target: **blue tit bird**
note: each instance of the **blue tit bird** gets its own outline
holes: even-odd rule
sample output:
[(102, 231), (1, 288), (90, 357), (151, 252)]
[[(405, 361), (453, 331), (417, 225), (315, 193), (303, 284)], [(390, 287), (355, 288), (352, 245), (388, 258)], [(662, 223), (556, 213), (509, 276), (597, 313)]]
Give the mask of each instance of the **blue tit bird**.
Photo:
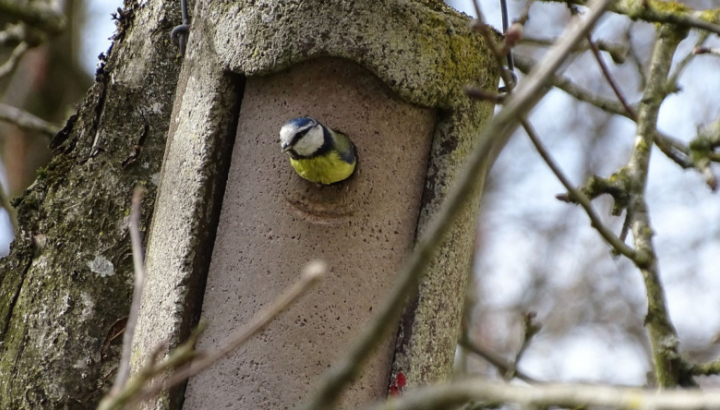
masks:
[(356, 148), (352, 142), (345, 134), (334, 131), (323, 125), (313, 118), (304, 117), (293, 119), (284, 124), (280, 131), (280, 139), (283, 152), (289, 154), (291, 166), (301, 177), (311, 182), (328, 185), (345, 180), (352, 175), (356, 168), (357, 156)]

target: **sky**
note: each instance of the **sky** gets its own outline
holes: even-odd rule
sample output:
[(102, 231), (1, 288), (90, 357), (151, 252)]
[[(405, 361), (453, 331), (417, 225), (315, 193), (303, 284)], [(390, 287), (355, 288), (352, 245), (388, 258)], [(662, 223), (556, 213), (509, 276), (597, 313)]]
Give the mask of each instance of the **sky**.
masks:
[[(115, 12), (117, 8), (122, 6), (122, 0), (90, 0), (87, 6), (88, 20), (86, 31), (82, 38), (82, 45), (80, 54), (80, 62), (84, 70), (90, 75), (94, 75), (98, 59), (98, 55), (103, 52), (106, 52), (111, 43), (109, 39), (115, 31), (115, 26), (114, 22), (111, 18), (111, 13)], [(12, 240), (12, 230), (8, 216), (4, 210), (0, 210), (0, 257), (8, 254), (10, 244)], [(7, 183), (4, 170), (0, 160), (0, 183), (7, 188)]]
[(117, 8), (122, 6), (122, 0), (89, 0), (87, 8), (88, 17), (87, 29), (87, 33), (83, 38), (83, 43), (81, 61), (84, 69), (89, 73), (94, 74), (96, 67), (98, 55), (102, 52), (106, 52), (110, 44), (109, 38), (115, 31), (115, 25), (111, 18), (111, 13), (115, 12)]

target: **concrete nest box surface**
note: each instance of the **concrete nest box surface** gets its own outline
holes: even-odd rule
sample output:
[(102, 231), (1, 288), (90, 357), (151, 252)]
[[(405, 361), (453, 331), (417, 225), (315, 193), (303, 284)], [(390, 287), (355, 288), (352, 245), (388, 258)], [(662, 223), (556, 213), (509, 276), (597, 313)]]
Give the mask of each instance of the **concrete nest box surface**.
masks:
[[(390, 1), (240, 2), (229, 4), (205, 1), (196, 8), (168, 143), (149, 243), (147, 261), (148, 280), (135, 344), (136, 368), (160, 341), (172, 338), (171, 347), (184, 338), (200, 315), (211, 322), (198, 347), (211, 350), (296, 280), (303, 264), (318, 257), (330, 266), (330, 274), (318, 288), (229, 358), (188, 382), (183, 409), (246, 408), (287, 408), (306, 396), (317, 377), (346, 349), (395, 281), (395, 274), (417, 236), (435, 212), (485, 119), (493, 113), (490, 104), (472, 103), (462, 94), (462, 86), (471, 83), (495, 89), (498, 77), (479, 36), (470, 32), (464, 17), (434, 2)], [(410, 386), (444, 377), (449, 372), (474, 234), (474, 222), (482, 181), (479, 177), (478, 194), (437, 255), (417, 302), (406, 313), (397, 343), (394, 334), (388, 336), (344, 398), (343, 407), (355, 406), (385, 395), (392, 374), (402, 371)], [(320, 187), (297, 176), (279, 147), (278, 130), (288, 119), (308, 115), (351, 137), (359, 152), (357, 174), (338, 184)], [(160, 401), (175, 409), (183, 399), (175, 391)], [(441, 290), (449, 299), (423, 297)]]

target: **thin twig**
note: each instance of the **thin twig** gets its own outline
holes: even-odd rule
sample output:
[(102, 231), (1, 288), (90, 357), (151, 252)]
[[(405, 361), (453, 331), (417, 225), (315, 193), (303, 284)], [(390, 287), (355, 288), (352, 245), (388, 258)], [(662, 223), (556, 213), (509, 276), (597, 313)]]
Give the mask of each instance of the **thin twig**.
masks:
[(312, 261), (304, 268), (300, 279), (295, 283), (265, 309), (259, 313), (246, 325), (240, 329), (226, 342), (216, 350), (200, 355), (200, 359), (195, 361), (188, 367), (175, 373), (163, 383), (147, 389), (130, 402), (130, 406), (158, 395), (161, 391), (169, 389), (183, 382), (193, 376), (205, 370), (241, 346), (254, 336), (262, 331), (278, 316), (323, 278), (327, 270), (325, 263), (320, 261)]
[(706, 47), (697, 47), (693, 50), (693, 54), (697, 55), (704, 54), (708, 54), (720, 57), (720, 48)]
[(49, 137), (54, 136), (61, 128), (55, 125), (45, 121), (27, 112), (5, 104), (0, 103), (0, 121), (3, 121), (11, 123), (23, 129), (40, 132)]
[(560, 42), (546, 53), (544, 61), (514, 90), (505, 105), (485, 128), (479, 137), (477, 145), (469, 156), (468, 161), (459, 174), (458, 179), (448, 193), (441, 209), (419, 239), (415, 248), (398, 273), (398, 281), (374, 317), (346, 353), (322, 378), (318, 388), (301, 408), (307, 410), (323, 410), (329, 408), (337, 399), (345, 387), (360, 370), (361, 365), (386, 333), (399, 319), (406, 297), (415, 290), (436, 248), (440, 244), (456, 216), (464, 206), (484, 169), (489, 169), (495, 157), (518, 126), (518, 118), (528, 112), (547, 92), (546, 81), (556, 71), (573, 48), (592, 27), (607, 8), (612, 0), (593, 0), (591, 10), (583, 20), (574, 19)]
[(474, 378), (449, 384), (432, 386), (365, 408), (365, 410), (420, 410), (453, 408), (471, 401), (480, 401), (493, 404), (514, 404), (527, 408), (604, 408), (660, 410), (703, 410), (720, 408), (720, 391), (716, 389), (712, 390), (667, 390), (661, 391), (627, 387), (617, 387), (568, 384), (546, 384), (527, 386), (494, 382), (479, 378)]
[(143, 191), (142, 187), (136, 187), (133, 194), (128, 228), (130, 233), (134, 268), (134, 288), (130, 311), (123, 337), (123, 346), (120, 364), (114, 385), (111, 390), (111, 394), (118, 394), (125, 385), (130, 374), (130, 365), (134, 333), (138, 318), (141, 303), (145, 277), (144, 262), (144, 254), (140, 229), (141, 206)]
[(674, 71), (669, 77), (667, 83), (667, 90), (671, 90), (678, 89), (677, 83), (679, 78), (691, 61), (695, 58), (697, 54), (696, 50), (700, 49), (709, 37), (709, 33), (705, 32), (701, 32), (697, 41), (693, 49), (679, 62), (677, 64)]
[(98, 406), (98, 410), (119, 410), (128, 408), (132, 408), (130, 403), (135, 402), (144, 389), (153, 384), (155, 378), (166, 373), (167, 371), (178, 368), (187, 364), (197, 357), (197, 353), (195, 347), (198, 340), (201, 335), (207, 327), (207, 322), (202, 320), (193, 331), (188, 339), (170, 352), (168, 356), (158, 363), (157, 359), (164, 348), (168, 346), (168, 342), (164, 341), (160, 343), (153, 349), (149, 358), (145, 364), (138, 370), (136, 374), (127, 381), (122, 389), (115, 394), (108, 394), (101, 401)]
[[(636, 1), (615, 1), (609, 10), (615, 13), (626, 15), (634, 20), (641, 20), (653, 23), (665, 23), (684, 28), (693, 28), (702, 30), (717, 34), (720, 34), (720, 25), (717, 24), (718, 9), (696, 10), (676, 2), (677, 7), (666, 7), (663, 9), (653, 7), (652, 2), (648, 1), (634, 0)], [(577, 5), (587, 5), (589, 0), (544, 0), (550, 2), (554, 2), (569, 3)], [(709, 20), (713, 18), (717, 20)]]
[(14, 0), (0, 0), (0, 11), (5, 18), (18, 19), (31, 26), (33, 26), (50, 34), (58, 34), (65, 28), (66, 22), (64, 17), (44, 2), (21, 2)]
[(622, 241), (607, 227), (602, 222), (598, 214), (594, 209), (590, 200), (581, 190), (576, 189), (565, 175), (545, 148), (531, 124), (526, 119), (522, 119), (521, 122), (528, 136), (538, 152), (548, 166), (560, 181), (570, 194), (571, 199), (580, 204), (583, 208), (591, 221), (591, 224), (613, 249), (636, 263), (646, 262), (647, 255), (639, 254)]
[(516, 354), (515, 359), (513, 363), (513, 373), (515, 372), (518, 365), (525, 353), (529, 347), (533, 338), (540, 332), (542, 325), (534, 321), (536, 317), (536, 312), (526, 312), (523, 317), (524, 325), (524, 331), (523, 340), (521, 346)]
[[(299, 280), (292, 285), (266, 308), (256, 314), (250, 322), (235, 333), (217, 350), (205, 353), (196, 351), (195, 344), (208, 324), (202, 320), (189, 339), (171, 352), (164, 360), (158, 362), (157, 357), (162, 349), (161, 346), (156, 347), (145, 366), (137, 371), (137, 374), (128, 380), (120, 391), (108, 394), (101, 402), (97, 410), (118, 410), (132, 407), (143, 401), (151, 399), (162, 392), (175, 386), (206, 369), (232, 352), (260, 332), (279, 315), (303, 295), (324, 276), (326, 269), (324, 262), (314, 261), (305, 266)], [(186, 366), (163, 382), (153, 384), (154, 378), (163, 375), (168, 371), (182, 367)], [(162, 346), (166, 346), (167, 342), (163, 342)]]
[(506, 95), (489, 92), (477, 87), (467, 86), (465, 90), (466, 95), (470, 98), (481, 101), (486, 101), (491, 102), (495, 104), (501, 104), (504, 102)]
[(460, 345), (472, 353), (481, 357), (497, 369), (503, 376), (508, 375), (512, 377), (517, 378), (531, 384), (537, 384), (542, 383), (523, 372), (511, 363), (497, 356), (493, 353), (485, 349), (472, 341), (468, 337), (464, 337), (458, 341)]
[[(559, 75), (555, 75), (550, 79), (553, 86), (560, 89), (576, 99), (580, 101), (585, 102), (609, 113), (623, 116), (627, 118), (632, 119), (622, 103), (600, 96), (591, 93), (578, 86), (566, 77)], [(688, 158), (689, 150), (682, 142), (661, 132), (656, 130), (655, 141), (659, 149), (669, 158), (675, 162), (684, 169), (692, 168), (693, 164), (692, 159)], [(530, 58), (520, 56), (516, 56), (515, 61), (516, 65), (521, 72), (528, 73), (538, 64)]]
[(657, 130), (656, 129), (655, 140), (655, 144), (667, 157), (673, 161), (683, 169), (694, 168), (693, 160), (689, 157), (690, 153), (688, 148), (684, 143)]
[(646, 72), (645, 68), (637, 51), (633, 45), (632, 40), (632, 31), (633, 25), (630, 25), (626, 32), (626, 38), (628, 46), (628, 56), (635, 66), (637, 71), (640, 78), (639, 91), (645, 88), (647, 83)]
[(589, 33), (586, 37), (590, 48), (605, 78), (611, 87), (613, 91), (629, 116), (633, 121), (637, 121), (637, 116), (633, 108), (628, 103), (619, 87), (615, 81), (600, 53), (598, 48), (593, 41)]
[(0, 66), (0, 79), (1, 79), (13, 73), (17, 67), (21, 58), (30, 48), (28, 43), (23, 41), (18, 44), (14, 49), (4, 64)]
[(524, 26), (527, 22), (529, 19), (529, 13), (532, 6), (535, 2), (537, 0), (528, 0), (525, 4), (523, 8), (523, 10), (520, 15), (517, 19), (516, 22), (517, 22)]
[(6, 29), (0, 32), (0, 47), (17, 44), (24, 40), (25, 36), (25, 29), (23, 23), (18, 23), (20, 24), (8, 25)]
[(473, 3), (476, 14), (476, 19), (472, 26), (475, 30), (479, 31), (485, 40), (486, 44), (491, 51), (496, 60), (496, 64), (500, 70), (500, 75), (505, 85), (505, 90), (511, 90), (514, 86), (514, 80), (511, 73), (504, 69), (504, 61), (506, 55), (501, 48), (499, 48), (495, 41), (494, 34), (488, 25), (484, 22), (484, 16), (481, 10), (478, 0), (473, 0)]
[(718, 187), (718, 179), (714, 174), (711, 167), (711, 162), (720, 162), (720, 154), (713, 151), (720, 146), (720, 117), (712, 123), (699, 131), (698, 134), (689, 144), (691, 152), (690, 156), (694, 167), (698, 169), (704, 177), (708, 186), (715, 192)]
[[(558, 88), (580, 101), (586, 102), (612, 114), (628, 115), (623, 105), (615, 100), (595, 95), (579, 87), (566, 77), (562, 75), (555, 74), (551, 77), (550, 82), (553, 86)], [(537, 62), (527, 57), (518, 55), (515, 60), (516, 66), (519, 70), (526, 74), (533, 70), (537, 66)]]
[(14, 207), (12, 207), (10, 199), (2, 183), (0, 183), (0, 205), (6, 212), (10, 221), (14, 234), (17, 234), (19, 231), (19, 223), (17, 217), (17, 213)]
[(692, 374), (697, 375), (707, 376), (718, 375), (720, 374), (720, 361), (713, 361), (708, 363), (698, 364), (694, 365), (690, 370)]
[(626, 209), (624, 221), (619, 235), (619, 239), (624, 243), (626, 241), (630, 228), (630, 221), (632, 220), (632, 216), (630, 210)]
[[(595, 43), (599, 50), (603, 51), (608, 53), (616, 64), (621, 64), (625, 62), (629, 52), (629, 47), (626, 45), (618, 43), (613, 43), (601, 40), (596, 40)], [(558, 39), (548, 39), (528, 37), (524, 37), (519, 43), (523, 45), (547, 47), (552, 46)], [(588, 42), (583, 42), (577, 46), (574, 52), (583, 52), (590, 49)]]

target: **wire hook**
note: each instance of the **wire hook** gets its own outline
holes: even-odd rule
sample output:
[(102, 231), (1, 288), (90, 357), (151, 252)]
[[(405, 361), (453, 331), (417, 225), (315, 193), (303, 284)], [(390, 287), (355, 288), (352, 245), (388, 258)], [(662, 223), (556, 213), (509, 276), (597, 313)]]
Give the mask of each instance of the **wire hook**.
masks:
[(181, 54), (184, 54), (188, 36), (190, 27), (190, 22), (188, 14), (187, 5), (187, 0), (181, 0), (182, 21), (181, 25), (175, 27), (171, 32), (171, 37), (172, 43), (180, 48)]
[[(511, 48), (507, 53), (507, 70), (512, 77), (513, 83), (512, 85), (508, 84), (501, 88), (506, 90), (512, 88), (518, 81), (517, 75), (514, 70), (514, 61)], [(500, 0), (502, 18), (502, 22), (503, 34), (507, 34), (509, 26), (509, 21), (507, 4), (507, 0)]]

